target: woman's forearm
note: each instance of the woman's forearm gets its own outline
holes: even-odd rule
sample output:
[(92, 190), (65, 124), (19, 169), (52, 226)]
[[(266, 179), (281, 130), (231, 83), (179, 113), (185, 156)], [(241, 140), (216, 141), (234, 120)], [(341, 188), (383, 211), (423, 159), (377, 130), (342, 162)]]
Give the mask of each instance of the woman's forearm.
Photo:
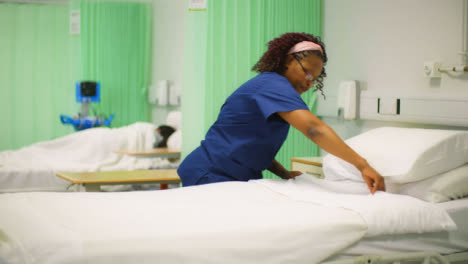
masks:
[(277, 112), (281, 117), (300, 131), (320, 147), (329, 153), (338, 157), (354, 165), (361, 173), (363, 178), (372, 194), (379, 190), (385, 191), (385, 185), (383, 177), (374, 169), (370, 166), (366, 160), (353, 150), (327, 125), (317, 117), (307, 110), (301, 110), (303, 109), (286, 112)]
[(330, 127), (323, 122), (321, 122), (315, 127), (308, 129), (306, 136), (319, 146), (321, 148), (327, 152), (344, 160), (354, 165), (357, 169), (361, 170), (368, 165), (367, 161), (363, 158), (346, 144)]
[(317, 117), (307, 110), (297, 110), (289, 112), (280, 112), (278, 113), (282, 118), (304, 134), (321, 148), (329, 153), (334, 155), (352, 164), (361, 170), (368, 165), (367, 161), (348, 146), (330, 127)]
[(269, 171), (282, 178), (285, 179), (289, 178), (288, 175), (288, 170), (286, 170), (278, 161), (274, 160), (273, 160), (272, 164), (267, 168)]

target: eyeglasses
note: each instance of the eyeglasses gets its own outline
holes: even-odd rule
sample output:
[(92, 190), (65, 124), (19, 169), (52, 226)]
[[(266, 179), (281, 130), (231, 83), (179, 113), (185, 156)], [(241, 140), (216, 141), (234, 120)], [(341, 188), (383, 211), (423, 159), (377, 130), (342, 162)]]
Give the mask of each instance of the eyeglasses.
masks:
[(299, 58), (296, 56), (293, 57), (297, 60), (297, 61), (299, 65), (300, 65), (304, 72), (306, 76), (305, 75), (305, 79), (313, 82), (315, 81), (314, 77), (309, 73), (307, 71), (301, 63)]

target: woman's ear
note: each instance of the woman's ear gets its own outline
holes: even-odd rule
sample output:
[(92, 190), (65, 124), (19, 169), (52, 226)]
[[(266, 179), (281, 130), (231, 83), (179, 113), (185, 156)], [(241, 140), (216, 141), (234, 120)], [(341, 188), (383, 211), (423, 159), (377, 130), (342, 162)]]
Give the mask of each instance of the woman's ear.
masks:
[(290, 54), (288, 55), (287, 55), (285, 63), (286, 66), (290, 64), (294, 59), (294, 57)]

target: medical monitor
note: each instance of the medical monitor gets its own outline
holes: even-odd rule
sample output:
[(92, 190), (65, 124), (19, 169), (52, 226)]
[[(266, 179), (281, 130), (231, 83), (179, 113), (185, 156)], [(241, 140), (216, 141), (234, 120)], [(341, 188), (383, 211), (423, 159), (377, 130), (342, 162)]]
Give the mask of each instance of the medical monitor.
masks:
[(99, 102), (100, 100), (100, 84), (99, 82), (89, 81), (82, 81), (76, 83), (76, 100), (78, 103), (89, 102)]

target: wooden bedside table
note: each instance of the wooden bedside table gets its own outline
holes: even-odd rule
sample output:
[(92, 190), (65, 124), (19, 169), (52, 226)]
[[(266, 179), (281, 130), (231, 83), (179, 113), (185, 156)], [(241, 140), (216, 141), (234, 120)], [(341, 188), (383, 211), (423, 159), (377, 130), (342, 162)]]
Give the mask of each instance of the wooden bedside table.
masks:
[(323, 157), (292, 157), (291, 160), (291, 170), (298, 171), (314, 176), (318, 178), (322, 178), (324, 177), (322, 169), (322, 161)]
[(74, 184), (83, 184), (86, 191), (101, 191), (100, 186), (103, 185), (130, 184), (136, 184), (157, 183), (161, 184), (161, 189), (167, 189), (167, 183), (180, 183), (180, 180), (175, 169), (171, 170), (145, 170), (123, 171), (111, 171), (89, 172), (74, 173), (72, 172), (58, 172), (56, 175)]

